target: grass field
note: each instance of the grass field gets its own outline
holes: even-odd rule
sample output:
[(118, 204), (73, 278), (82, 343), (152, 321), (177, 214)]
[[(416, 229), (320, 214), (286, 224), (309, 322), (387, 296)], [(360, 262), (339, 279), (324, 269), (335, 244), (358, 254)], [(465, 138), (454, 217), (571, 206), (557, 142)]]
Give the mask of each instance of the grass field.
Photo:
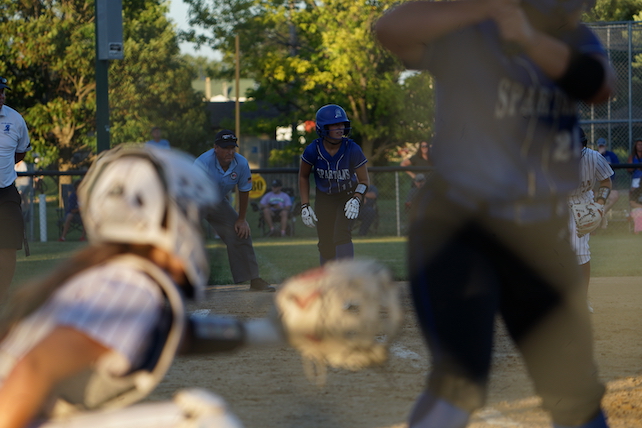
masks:
[[(254, 244), (261, 274), (269, 282), (278, 283), (288, 277), (318, 265), (318, 252), (316, 247), (317, 239), (307, 238), (256, 238)], [(642, 236), (625, 233), (612, 233), (608, 230), (592, 237), (590, 242), (592, 255), (591, 265), (593, 277), (626, 276), (642, 276), (642, 264), (639, 259), (642, 252)], [(34, 242), (30, 243), (31, 255), (25, 259), (23, 250), (19, 252), (17, 269), (13, 284), (17, 285), (34, 276), (47, 272), (57, 263), (67, 258), (76, 250), (87, 243), (74, 241), (66, 242)], [(393, 272), (395, 279), (402, 281), (408, 279), (406, 263), (406, 239), (397, 237), (375, 237), (354, 240), (356, 256), (374, 258), (386, 264)], [(211, 255), (212, 274), (210, 280), (210, 284), (232, 284), (232, 279), (228, 264), (225, 247), (220, 240), (210, 239), (208, 243), (208, 250)]]

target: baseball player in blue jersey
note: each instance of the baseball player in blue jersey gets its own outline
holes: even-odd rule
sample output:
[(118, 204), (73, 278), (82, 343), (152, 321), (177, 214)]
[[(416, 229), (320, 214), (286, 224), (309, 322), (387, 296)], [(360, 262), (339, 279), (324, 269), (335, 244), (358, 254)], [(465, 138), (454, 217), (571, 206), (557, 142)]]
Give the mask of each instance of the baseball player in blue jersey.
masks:
[[(580, 129), (580, 139), (582, 146), (580, 164), (580, 185), (569, 195), (569, 204), (573, 214), (573, 206), (580, 204), (595, 206), (594, 214), (601, 217), (595, 220), (595, 228), (599, 225), (606, 211), (605, 205), (608, 199), (612, 185), (611, 178), (613, 171), (608, 162), (600, 153), (587, 147), (587, 139), (584, 131)], [(587, 294), (590, 278), (590, 261), (591, 255), (589, 247), (590, 233), (581, 233), (585, 231), (578, 230), (575, 218), (571, 215), (569, 223), (571, 244), (577, 256), (577, 262), (580, 266), (582, 276), (583, 288)], [(595, 195), (593, 189), (599, 181), (599, 187)], [(594, 312), (589, 302), (588, 307), (589, 311)]]
[[(301, 215), (303, 223), (309, 227), (317, 227), (318, 245), (321, 264), (333, 259), (352, 258), (354, 254), (351, 233), (351, 222), (358, 217), (360, 208), (369, 185), (369, 178), (366, 166), (367, 160), (360, 147), (352, 140), (348, 138), (351, 129), (350, 122), (344, 109), (337, 105), (332, 104), (321, 107), (316, 114), (316, 130), (319, 137), (306, 147), (301, 157), (299, 173), (299, 187), (302, 206)], [(314, 210), (310, 204), (310, 173), (314, 173), (316, 189)]]
[(593, 356), (591, 327), (579, 269), (569, 242), (567, 197), (577, 187), (580, 147), (576, 102), (596, 103), (606, 101), (613, 90), (614, 74), (598, 38), (578, 20), (587, 2), (580, 0), (474, 0), (466, 1), (410, 1), (390, 10), (374, 25), (378, 40), (409, 68), (427, 70), (436, 78), (436, 112), (432, 156), (434, 174), (417, 197), (409, 238), (409, 267), (414, 305), (431, 353), (432, 367), (425, 392), (418, 398), (409, 420), (409, 428), (464, 428), (473, 412), (485, 404), (495, 317), (500, 314), (523, 358), (545, 409), (550, 413), (555, 427), (603, 428), (607, 426), (601, 405), (604, 388), (598, 379)]
[(275, 288), (259, 277), (259, 270), (250, 233), (250, 227), (246, 219), (247, 208), (249, 201), (249, 192), (252, 187), (251, 173), (249, 165), (246, 159), (236, 152), (238, 138), (229, 130), (221, 130), (215, 137), (214, 147), (201, 155), (196, 159), (195, 164), (203, 168), (217, 185), (221, 195), (227, 195), (237, 186), (239, 193), (239, 209), (238, 214), (226, 198), (213, 209), (206, 214), (206, 219), (216, 231), (227, 247), (228, 259), (234, 282), (238, 283), (250, 281), (250, 291), (261, 291), (274, 292)]

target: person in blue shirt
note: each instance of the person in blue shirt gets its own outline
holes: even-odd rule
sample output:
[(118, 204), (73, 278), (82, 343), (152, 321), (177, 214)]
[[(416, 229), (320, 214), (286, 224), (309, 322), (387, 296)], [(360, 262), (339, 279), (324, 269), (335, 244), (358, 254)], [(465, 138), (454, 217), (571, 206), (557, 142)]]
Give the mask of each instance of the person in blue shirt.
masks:
[(263, 195), (259, 203), (265, 221), (269, 229), (269, 235), (274, 236), (274, 219), (278, 219), (280, 226), (280, 236), (282, 237), (286, 236), (287, 223), (289, 214), (292, 206), (292, 199), (287, 193), (282, 191), (282, 182), (278, 179), (274, 179), (271, 184), (272, 190)]
[(583, 10), (595, 2), (582, 0), (464, 0), (456, 1), (408, 1), (388, 10), (373, 26), (377, 40), (409, 69), (428, 71), (435, 79), (435, 109), (431, 176), (413, 204), (408, 248), (410, 284), (414, 307), (433, 360), (426, 387), (417, 400), (409, 418), (408, 428), (466, 428), (473, 412), (485, 405), (492, 355), (494, 327), (500, 315), (525, 363), (535, 388), (556, 428), (601, 428), (608, 427), (600, 405), (604, 390), (594, 360), (591, 326), (579, 269), (569, 241), (567, 196), (578, 186), (580, 149), (577, 102), (592, 104), (606, 102), (615, 88), (615, 73), (597, 36), (579, 20)]
[[(607, 149), (607, 142), (605, 138), (599, 138), (597, 141), (597, 150), (607, 161), (609, 165), (613, 165), (621, 163), (618, 157), (614, 152)], [(619, 198), (619, 192), (612, 188), (604, 206), (604, 215), (602, 219), (601, 226), (602, 229), (606, 229), (608, 225), (608, 219), (607, 214), (617, 201)], [(616, 171), (610, 178), (614, 186), (615, 186)]]
[[(319, 137), (306, 147), (301, 157), (299, 173), (299, 187), (302, 207), (301, 214), (304, 225), (314, 228), (316, 224), (321, 266), (331, 259), (352, 258), (354, 254), (351, 232), (352, 220), (357, 218), (369, 185), (369, 178), (366, 165), (367, 160), (361, 149), (352, 139), (348, 138), (351, 129), (350, 122), (345, 111), (341, 106), (330, 104), (320, 108), (316, 114), (316, 131)], [(316, 188), (314, 210), (310, 204), (310, 176), (313, 172)]]
[(165, 148), (170, 149), (170, 144), (168, 140), (162, 138), (162, 131), (160, 127), (156, 126), (152, 128), (151, 133), (152, 139), (146, 142), (146, 146), (147, 145), (155, 147)]
[(214, 147), (201, 155), (196, 159), (195, 164), (203, 168), (219, 187), (220, 194), (226, 196), (237, 186), (239, 191), (239, 210), (238, 214), (226, 198), (213, 209), (206, 214), (206, 219), (215, 230), (227, 247), (228, 258), (234, 282), (239, 283), (250, 280), (250, 291), (265, 291), (272, 292), (276, 290), (259, 276), (259, 271), (250, 234), (250, 227), (246, 219), (247, 208), (249, 201), (249, 192), (252, 187), (251, 171), (247, 160), (241, 155), (236, 153), (238, 139), (232, 131), (224, 129), (216, 134)]

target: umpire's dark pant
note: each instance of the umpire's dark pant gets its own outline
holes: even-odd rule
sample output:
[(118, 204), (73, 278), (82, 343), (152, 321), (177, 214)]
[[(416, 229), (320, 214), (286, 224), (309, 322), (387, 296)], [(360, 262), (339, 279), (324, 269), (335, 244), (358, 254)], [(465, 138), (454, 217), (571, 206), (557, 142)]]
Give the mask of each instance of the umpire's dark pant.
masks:
[(209, 211), (205, 217), (227, 247), (228, 258), (231, 272), (235, 283), (245, 282), (259, 277), (259, 271), (258, 266), (253, 248), (251, 236), (244, 239), (239, 237), (234, 229), (234, 225), (239, 215), (225, 198), (215, 209)]

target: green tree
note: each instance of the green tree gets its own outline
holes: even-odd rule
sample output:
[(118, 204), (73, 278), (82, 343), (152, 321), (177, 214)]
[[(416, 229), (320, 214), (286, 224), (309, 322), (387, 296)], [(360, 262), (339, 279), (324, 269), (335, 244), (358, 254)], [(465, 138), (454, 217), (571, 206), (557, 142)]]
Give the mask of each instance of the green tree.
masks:
[(70, 166), (62, 159), (70, 159), (74, 152), (90, 147), (92, 143), (90, 136), (95, 108), (95, 84), (93, 74), (93, 41), (94, 37), (93, 14), (93, 3), (72, 1), (22, 1), (0, 0), (0, 9), (4, 11), (0, 16), (2, 31), (0, 35), (0, 72), (10, 80), (12, 89), (7, 102), (23, 114), (29, 126), (34, 152), (40, 153), (43, 166), (60, 161), (61, 166)]
[[(405, 91), (412, 88), (399, 82), (404, 67), (376, 43), (371, 32), (372, 23), (394, 2), (390, 0), (358, 0), (351, 2), (340, 0), (317, 1), (186, 0), (190, 5), (191, 24), (199, 26), (210, 36), (196, 35), (194, 31), (183, 34), (187, 39), (208, 44), (224, 53), (224, 60), (230, 65), (228, 70), (233, 70), (236, 35), (240, 42), (242, 75), (257, 80), (259, 87), (250, 94), (256, 103), (246, 103), (245, 109), (256, 109), (259, 104), (268, 105), (279, 113), (275, 117), (262, 119), (251, 124), (254, 132), (273, 134), (277, 125), (290, 124), (294, 127), (305, 120), (314, 120), (315, 111), (324, 104), (337, 103), (345, 108), (352, 122), (354, 136), (368, 157), (382, 163), (389, 148), (407, 141), (420, 141), (430, 130), (432, 102), (412, 104), (420, 98)], [(413, 117), (423, 117), (421, 128), (406, 125), (408, 109)], [(430, 95), (429, 79), (411, 79), (413, 92), (418, 84), (426, 84), (422, 89)], [(303, 149), (299, 142), (294, 142), (295, 151)]]
[(149, 141), (151, 127), (160, 125), (171, 145), (197, 155), (207, 148), (208, 130), (208, 119), (204, 110), (203, 95), (192, 91), (191, 83), (198, 71), (191, 57), (180, 55), (176, 33), (166, 16), (168, 7), (157, 0), (148, 0), (141, 2), (123, 3), (124, 27), (124, 43), (125, 59), (111, 62), (110, 74), (111, 144)]
[[(29, 156), (30, 161), (36, 152), (41, 156), (41, 165), (66, 170), (89, 163), (95, 150), (95, 17), (94, 2), (73, 0), (0, 0), (0, 25), (0, 74), (8, 78), (12, 87), (7, 104), (21, 112), (27, 121), (34, 149)], [(179, 56), (177, 37), (170, 22), (166, 19), (167, 5), (160, 0), (123, 0), (125, 59), (110, 62), (111, 145), (127, 142), (140, 142), (148, 139), (151, 126), (158, 125), (166, 129), (172, 145), (199, 152), (206, 137), (206, 118), (200, 97), (191, 90), (191, 81), (197, 71)]]
[(598, 0), (594, 8), (583, 15), (583, 22), (612, 21), (626, 21), (635, 20), (634, 16), (642, 10), (642, 0)]

